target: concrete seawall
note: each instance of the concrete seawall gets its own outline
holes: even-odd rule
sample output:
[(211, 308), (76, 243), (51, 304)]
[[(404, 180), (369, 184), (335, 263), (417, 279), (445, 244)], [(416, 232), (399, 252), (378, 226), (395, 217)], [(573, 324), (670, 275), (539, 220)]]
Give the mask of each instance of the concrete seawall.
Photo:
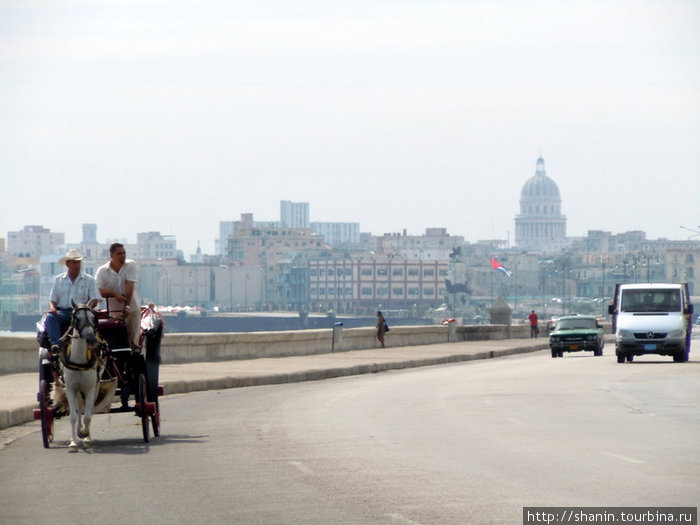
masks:
[[(377, 345), (374, 327), (341, 329), (335, 341), (333, 329), (323, 329), (275, 332), (203, 333), (191, 333), (165, 334), (161, 350), (163, 364), (175, 364), (308, 355), (355, 350), (375, 349)], [(394, 347), (465, 341), (478, 341), (529, 338), (529, 326), (523, 325), (434, 326), (397, 326), (392, 328), (386, 337), (387, 346)], [(38, 346), (36, 338), (30, 335), (18, 336), (0, 336), (0, 374), (12, 374), (38, 371)]]

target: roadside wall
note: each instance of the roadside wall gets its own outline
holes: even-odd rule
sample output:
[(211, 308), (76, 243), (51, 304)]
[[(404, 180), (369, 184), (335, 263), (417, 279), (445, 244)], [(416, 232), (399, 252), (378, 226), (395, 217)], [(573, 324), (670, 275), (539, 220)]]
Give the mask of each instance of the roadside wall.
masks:
[[(163, 363), (168, 364), (305, 355), (376, 348), (375, 328), (344, 328), (334, 342), (333, 329), (321, 329), (278, 332), (192, 333), (165, 334), (161, 349)], [(386, 337), (387, 346), (394, 347), (464, 341), (529, 338), (529, 325), (433, 326), (393, 326)], [(0, 374), (24, 373), (38, 370), (38, 346), (36, 337), (30, 335), (22, 336), (0, 336)], [(540, 335), (547, 336), (542, 330)]]

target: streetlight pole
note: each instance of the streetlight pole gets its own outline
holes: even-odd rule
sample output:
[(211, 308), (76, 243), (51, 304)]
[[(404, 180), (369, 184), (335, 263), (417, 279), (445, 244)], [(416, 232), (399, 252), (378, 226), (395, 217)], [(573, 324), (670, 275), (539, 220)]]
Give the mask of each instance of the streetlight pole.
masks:
[(233, 312), (233, 302), (232, 281), (232, 276), (231, 267), (229, 264), (228, 269), (229, 285), (229, 289), (230, 295), (229, 293), (230, 303), (230, 307), (229, 312)]
[(605, 261), (604, 257), (601, 256), (602, 270), (602, 302), (601, 300), (602, 306), (602, 315), (604, 318), (606, 314), (605, 291)]

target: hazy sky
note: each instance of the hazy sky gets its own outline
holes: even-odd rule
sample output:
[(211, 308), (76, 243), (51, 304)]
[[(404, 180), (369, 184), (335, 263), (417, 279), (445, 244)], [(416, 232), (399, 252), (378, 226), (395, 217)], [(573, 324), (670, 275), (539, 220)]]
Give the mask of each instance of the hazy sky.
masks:
[(156, 231), (177, 236), (178, 247), (192, 254), (199, 239), (204, 251), (212, 254), (220, 220), (238, 220), (241, 213), (252, 212), (257, 220), (278, 220), (280, 200), (310, 202), (311, 221), (360, 222), (362, 231), (423, 233), (426, 227), (442, 227), (471, 241), (493, 237), (513, 240), (521, 187), (534, 173), (537, 156), (544, 156), (548, 175), (560, 186), (568, 236), (579, 236), (594, 228), (610, 231), (646, 230), (650, 238), (685, 239), (692, 235), (680, 225), (700, 229), (700, 8), (698, 0), (625, 1), (551, 0), (266, 1), (156, 0), (0, 0), (0, 236), (35, 223), (66, 234), (67, 242), (80, 242), (82, 223), (98, 223), (98, 239), (124, 238), (135, 243), (137, 231)]

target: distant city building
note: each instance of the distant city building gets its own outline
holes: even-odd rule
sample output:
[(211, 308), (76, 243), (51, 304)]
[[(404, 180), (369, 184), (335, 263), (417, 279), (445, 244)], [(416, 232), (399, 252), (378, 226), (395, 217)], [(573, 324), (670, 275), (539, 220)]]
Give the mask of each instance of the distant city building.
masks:
[(175, 259), (178, 255), (177, 253), (176, 240), (174, 236), (164, 236), (157, 232), (137, 233), (137, 253), (132, 256), (136, 259)]
[(669, 248), (666, 259), (668, 267), (666, 273), (673, 282), (685, 282), (689, 284), (690, 295), (697, 295), (700, 289), (697, 286), (696, 280), (700, 273), (700, 245), (693, 248), (682, 247), (676, 248)]
[(544, 159), (540, 156), (537, 160), (535, 174), (524, 185), (521, 192), (520, 205), (520, 214), (515, 217), (515, 242), (518, 248), (527, 251), (538, 253), (554, 252), (560, 250), (566, 246), (566, 216), (561, 213), (561, 199), (558, 186), (546, 173)]
[(374, 253), (390, 256), (397, 255), (410, 260), (438, 260), (445, 261), (449, 260), (449, 256), (455, 248), (464, 244), (464, 237), (447, 234), (446, 228), (427, 228), (424, 235), (408, 235), (405, 230), (401, 233), (385, 234), (380, 237), (374, 237)]
[(225, 255), (229, 236), (233, 234), (236, 221), (220, 221), (219, 224), (219, 235), (215, 242), (216, 255)]
[(248, 267), (260, 267), (264, 273), (263, 289), (265, 305), (288, 304), (296, 305), (300, 302), (299, 297), (293, 297), (289, 287), (299, 290), (299, 277), (296, 273), (304, 256), (315, 256), (327, 247), (323, 236), (313, 234), (309, 228), (294, 228), (281, 226), (277, 223), (258, 223), (253, 220), (253, 214), (241, 214), (241, 220), (234, 226), (234, 233), (229, 236), (226, 257), (230, 263)]
[(435, 305), (441, 303), (446, 292), (444, 280), (448, 277), (449, 265), (448, 260), (409, 260), (398, 257), (370, 257), (363, 258), (331, 258), (317, 259), (309, 261), (309, 300), (314, 310), (334, 310), (338, 312), (370, 312), (379, 307), (389, 309), (410, 309), (419, 304)]
[[(109, 258), (109, 243), (99, 243), (97, 239), (97, 224), (82, 224), (83, 237), (80, 243), (67, 243), (65, 249), (77, 249), (86, 257), (86, 261), (103, 261)], [(86, 262), (84, 262), (82, 267), (86, 267)], [(132, 259), (132, 254), (128, 256)], [(129, 253), (129, 247), (126, 252)], [(43, 278), (43, 269), (42, 271), (42, 280)]]
[(289, 228), (302, 228), (309, 229), (310, 227), (309, 212), (309, 203), (306, 202), (300, 203), (288, 201), (281, 201), (280, 206), (280, 214), (281, 226)]
[(286, 257), (291, 253), (300, 253), (322, 249), (325, 244), (325, 238), (312, 234), (311, 229), (282, 227), (275, 223), (261, 223), (253, 221), (253, 214), (241, 214), (241, 220), (235, 224), (234, 231), (228, 238), (226, 257), (233, 262), (241, 263), (245, 266), (265, 266), (264, 261), (270, 263)]
[(242, 213), (240, 221), (221, 221), (219, 224), (219, 238), (215, 240), (217, 255), (223, 256), (227, 256), (227, 251), (229, 247), (229, 238), (238, 232), (241, 228), (245, 229), (254, 227), (265, 228), (279, 228), (283, 225), (281, 221), (253, 221), (253, 213)]
[(311, 231), (315, 234), (323, 236), (328, 244), (335, 248), (339, 248), (351, 245), (356, 245), (360, 243), (360, 222), (311, 222)]
[(30, 225), (24, 227), (21, 231), (13, 232), (8, 232), (8, 243), (7, 250), (10, 255), (18, 257), (37, 257), (48, 254), (58, 254), (64, 248), (65, 242), (65, 233), (52, 233), (49, 229), (36, 225)]
[(83, 236), (82, 239), (82, 243), (87, 244), (98, 244), (97, 237), (97, 224), (88, 223), (90, 224), (83, 224), (82, 227)]

